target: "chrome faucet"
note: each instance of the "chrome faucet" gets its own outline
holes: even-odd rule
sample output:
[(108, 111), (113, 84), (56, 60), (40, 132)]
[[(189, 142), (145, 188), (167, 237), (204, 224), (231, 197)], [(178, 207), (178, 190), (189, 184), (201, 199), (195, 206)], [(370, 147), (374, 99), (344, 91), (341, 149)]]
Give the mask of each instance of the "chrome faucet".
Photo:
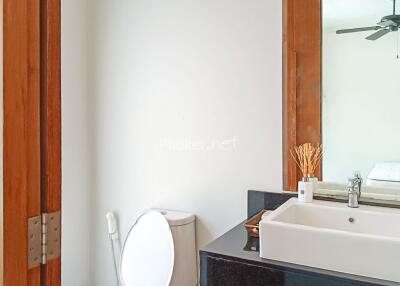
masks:
[(348, 193), (348, 207), (354, 208), (358, 208), (359, 206), (359, 198), (361, 195), (361, 191), (362, 179), (360, 174), (358, 173), (354, 173), (353, 177), (348, 180), (348, 184), (346, 189)]

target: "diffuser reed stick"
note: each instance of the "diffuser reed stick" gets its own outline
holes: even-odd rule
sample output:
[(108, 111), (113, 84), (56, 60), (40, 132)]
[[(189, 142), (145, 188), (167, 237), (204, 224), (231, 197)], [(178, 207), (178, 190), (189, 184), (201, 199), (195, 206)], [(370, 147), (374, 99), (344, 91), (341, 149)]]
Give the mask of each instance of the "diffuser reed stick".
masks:
[(322, 145), (315, 146), (310, 143), (306, 143), (300, 146), (296, 146), (289, 152), (295, 161), (298, 167), (302, 173), (303, 178), (314, 175), (315, 170), (317, 167), (322, 157), (323, 150)]

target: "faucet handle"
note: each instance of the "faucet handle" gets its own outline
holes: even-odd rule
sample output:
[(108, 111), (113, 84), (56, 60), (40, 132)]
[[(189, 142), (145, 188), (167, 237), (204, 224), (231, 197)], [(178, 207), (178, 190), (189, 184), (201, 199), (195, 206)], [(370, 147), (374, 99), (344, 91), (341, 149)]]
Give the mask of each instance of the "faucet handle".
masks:
[(354, 184), (359, 184), (359, 187), (361, 187), (361, 184), (363, 180), (362, 179), (360, 172), (356, 171), (352, 174), (354, 175), (350, 178), (349, 179), (349, 183), (350, 181)]
[(352, 191), (356, 191), (359, 195), (360, 197), (361, 195), (361, 191), (362, 181), (363, 181), (360, 173), (361, 172), (355, 171), (352, 178), (349, 178), (348, 183), (348, 190), (351, 189)]
[(348, 206), (353, 208), (357, 208), (358, 206), (358, 199), (361, 195), (361, 191), (362, 179), (360, 172), (353, 172), (353, 177), (348, 179), (348, 185), (346, 189), (348, 192), (348, 198), (349, 198), (348, 202)]
[(362, 180), (361, 172), (359, 171), (354, 171), (353, 174), (353, 179), (357, 179)]

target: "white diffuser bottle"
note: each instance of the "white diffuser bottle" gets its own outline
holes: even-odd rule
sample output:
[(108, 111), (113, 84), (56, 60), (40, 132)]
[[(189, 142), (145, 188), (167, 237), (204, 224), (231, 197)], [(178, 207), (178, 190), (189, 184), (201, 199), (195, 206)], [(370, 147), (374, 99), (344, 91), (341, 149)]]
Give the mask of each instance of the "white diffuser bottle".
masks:
[(309, 203), (313, 201), (313, 197), (314, 191), (315, 193), (317, 179), (313, 176), (308, 176), (299, 181), (298, 184), (298, 198), (299, 202)]
[(303, 178), (302, 180), (298, 182), (298, 201), (300, 202), (309, 203), (313, 201), (313, 193), (316, 191), (318, 179), (314, 177), (314, 173), (320, 162), (322, 155), (322, 145), (317, 145), (315, 146), (310, 143), (306, 143), (304, 144), (293, 148), (293, 151), (291, 151), (291, 155), (296, 163), (302, 174)]

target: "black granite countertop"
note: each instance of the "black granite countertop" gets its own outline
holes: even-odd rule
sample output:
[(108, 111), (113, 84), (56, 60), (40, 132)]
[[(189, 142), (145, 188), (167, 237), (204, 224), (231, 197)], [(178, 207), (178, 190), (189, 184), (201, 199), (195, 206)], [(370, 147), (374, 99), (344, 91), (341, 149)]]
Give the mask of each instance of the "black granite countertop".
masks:
[[(365, 285), (376, 285), (399, 286), (400, 283), (393, 282), (376, 279), (321, 269), (288, 263), (261, 258), (258, 251), (249, 251), (243, 249), (252, 249), (258, 245), (258, 239), (250, 238), (250, 242), (246, 229), (244, 228), (243, 222), (238, 225), (201, 249), (200, 252), (217, 256), (222, 258), (231, 259), (245, 263), (250, 263), (265, 266), (279, 270), (300, 272), (305, 273), (313, 273), (313, 275), (330, 276), (334, 279), (348, 279), (357, 282), (365, 283)], [(289, 198), (293, 196), (288, 196)]]

